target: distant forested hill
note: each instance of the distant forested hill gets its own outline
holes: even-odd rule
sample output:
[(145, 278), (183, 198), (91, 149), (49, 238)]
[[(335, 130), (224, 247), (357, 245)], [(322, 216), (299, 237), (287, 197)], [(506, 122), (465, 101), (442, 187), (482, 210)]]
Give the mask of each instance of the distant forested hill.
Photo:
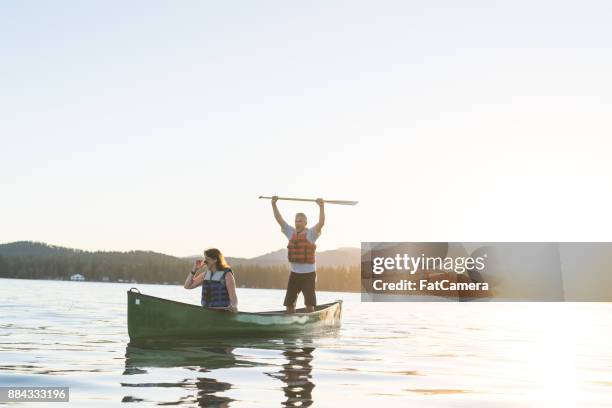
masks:
[[(55, 246), (40, 242), (22, 241), (0, 245), (0, 278), (53, 279), (67, 280), (72, 275), (78, 273), (84, 275), (86, 280), (101, 281), (134, 281), (142, 283), (159, 283), (182, 284), (192, 265), (192, 258), (180, 258), (150, 251), (109, 252), (99, 251), (93, 252)], [(250, 259), (238, 258), (228, 258), (234, 269), (238, 286), (256, 288), (285, 288), (288, 277), (288, 269), (285, 262), (274, 253), (272, 257), (265, 256)], [(328, 261), (318, 268), (318, 279), (317, 288), (321, 290), (360, 291), (360, 274), (358, 260), (355, 264), (329, 266)], [(331, 260), (332, 255), (326, 257)]]
[(80, 250), (50, 245), (40, 242), (20, 241), (6, 244), (0, 244), (0, 255), (5, 256), (35, 256), (58, 255), (63, 255), (87, 252)]
[(92, 252), (69, 248), (59, 247), (36, 242), (17, 242), (0, 245), (0, 277), (58, 279), (68, 279), (72, 275), (78, 273), (84, 275), (87, 280), (101, 280), (105, 277), (112, 281), (122, 280), (144, 282), (175, 282), (184, 281), (185, 273), (190, 267), (189, 262), (183, 259), (148, 251), (110, 252), (97, 251)]

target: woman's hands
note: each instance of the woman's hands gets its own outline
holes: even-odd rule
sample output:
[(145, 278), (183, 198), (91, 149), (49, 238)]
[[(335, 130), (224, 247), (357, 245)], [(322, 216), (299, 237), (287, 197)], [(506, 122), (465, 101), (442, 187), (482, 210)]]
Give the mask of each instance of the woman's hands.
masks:
[(197, 275), (197, 272), (201, 269), (206, 267), (205, 261), (201, 260), (196, 260), (193, 265), (192, 270), (188, 274), (184, 286), (185, 289), (192, 289), (198, 287), (202, 283), (203, 279), (203, 275)]
[(195, 273), (206, 266), (203, 260), (202, 260), (199, 259), (194, 262), (194, 266), (192, 268), (192, 273), (196, 274)]

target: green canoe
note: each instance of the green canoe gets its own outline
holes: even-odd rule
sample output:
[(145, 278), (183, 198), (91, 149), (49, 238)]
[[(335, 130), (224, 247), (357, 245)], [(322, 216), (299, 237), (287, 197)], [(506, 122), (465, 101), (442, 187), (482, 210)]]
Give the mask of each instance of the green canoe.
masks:
[(319, 332), (339, 328), (341, 319), (342, 300), (317, 306), (314, 312), (306, 313), (304, 309), (297, 309), (295, 314), (287, 314), (283, 311), (253, 313), (241, 312), (235, 313), (213, 310), (194, 305), (169, 300), (148, 295), (141, 294), (137, 289), (133, 288), (128, 291), (128, 332), (131, 341), (158, 338), (204, 338), (227, 337), (256, 336), (279, 336), (295, 334)]

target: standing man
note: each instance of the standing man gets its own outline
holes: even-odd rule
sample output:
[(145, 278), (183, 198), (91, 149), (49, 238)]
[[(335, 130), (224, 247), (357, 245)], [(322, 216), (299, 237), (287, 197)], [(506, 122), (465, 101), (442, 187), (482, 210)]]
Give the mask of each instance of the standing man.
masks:
[(281, 231), (289, 239), (288, 250), (288, 258), (291, 268), (284, 304), (287, 313), (294, 313), (297, 298), (299, 293), (303, 293), (305, 306), (307, 312), (314, 312), (316, 304), (315, 284), (316, 282), (316, 272), (315, 255), (316, 247), (315, 243), (320, 234), (325, 221), (324, 204), (324, 200), (320, 198), (316, 199), (319, 206), (319, 221), (313, 228), (306, 228), (307, 222), (307, 216), (303, 213), (297, 213), (295, 217), (295, 228), (290, 226), (282, 217), (277, 207), (278, 196), (272, 196), (272, 206), (275, 219), (281, 227)]

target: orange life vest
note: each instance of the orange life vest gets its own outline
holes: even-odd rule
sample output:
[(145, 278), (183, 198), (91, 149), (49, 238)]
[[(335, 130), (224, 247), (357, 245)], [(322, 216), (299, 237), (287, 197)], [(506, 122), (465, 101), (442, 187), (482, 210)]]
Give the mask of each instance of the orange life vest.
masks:
[(315, 264), (315, 255), (316, 245), (313, 243), (307, 240), (307, 231), (305, 230), (301, 233), (294, 232), (289, 240), (288, 249), (288, 260), (292, 263), (296, 263)]

